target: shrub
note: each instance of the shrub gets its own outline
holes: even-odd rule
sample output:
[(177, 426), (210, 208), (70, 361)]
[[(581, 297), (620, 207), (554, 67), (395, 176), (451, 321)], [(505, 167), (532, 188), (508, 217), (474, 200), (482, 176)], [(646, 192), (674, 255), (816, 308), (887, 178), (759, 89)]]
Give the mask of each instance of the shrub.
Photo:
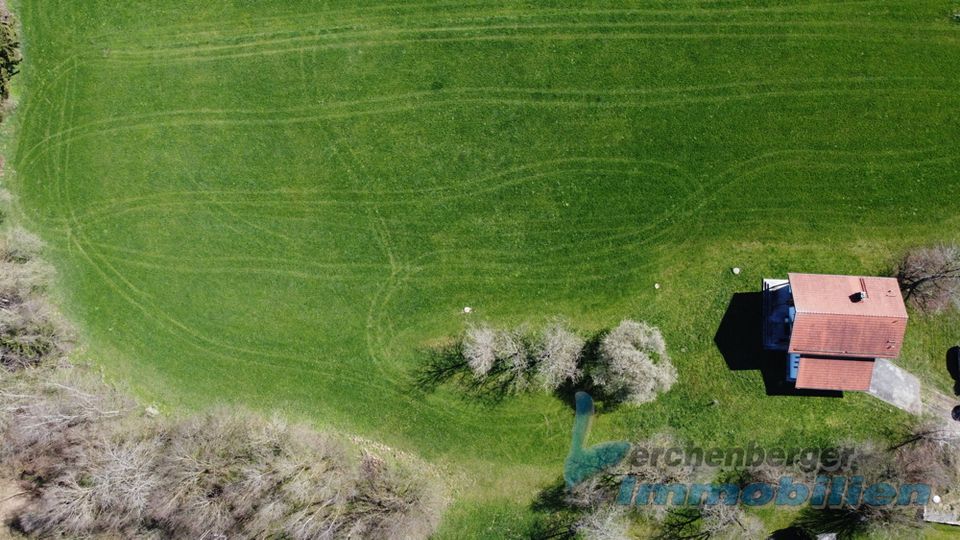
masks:
[(469, 327), (466, 332), (462, 344), (462, 354), (470, 369), (477, 378), (483, 378), (490, 372), (496, 360), (495, 351), (497, 333), (488, 326)]
[(582, 371), (579, 366), (585, 341), (558, 322), (545, 329), (536, 355), (537, 373), (540, 384), (547, 390), (554, 390), (567, 381), (576, 382), (582, 377)]
[(954, 245), (939, 245), (932, 247), (914, 249), (906, 254), (897, 269), (897, 278), (905, 299), (917, 308), (925, 312), (934, 313), (942, 311), (960, 298), (960, 248)]
[(25, 263), (35, 259), (41, 254), (43, 247), (42, 241), (34, 234), (20, 227), (13, 227), (7, 231), (3, 241), (2, 256), (3, 260), (16, 263)]
[(40, 239), (18, 227), (7, 231), (0, 246), (0, 367), (12, 370), (39, 364), (43, 359), (61, 356), (69, 346), (69, 335), (66, 326), (57, 312), (42, 295), (53, 270), (36, 258), (42, 247)]
[(34, 299), (15, 303), (6, 309), (0, 310), (0, 355), (3, 365), (9, 369), (16, 369), (39, 363), (43, 358), (60, 353), (64, 342), (57, 316), (53, 310), (46, 302)]
[(624, 320), (602, 340), (600, 347), (601, 363), (592, 374), (593, 380), (611, 394), (622, 394), (626, 400), (636, 403), (643, 403), (655, 400), (659, 394), (668, 390), (675, 382), (677, 373), (667, 354), (665, 341), (658, 329), (646, 323)]

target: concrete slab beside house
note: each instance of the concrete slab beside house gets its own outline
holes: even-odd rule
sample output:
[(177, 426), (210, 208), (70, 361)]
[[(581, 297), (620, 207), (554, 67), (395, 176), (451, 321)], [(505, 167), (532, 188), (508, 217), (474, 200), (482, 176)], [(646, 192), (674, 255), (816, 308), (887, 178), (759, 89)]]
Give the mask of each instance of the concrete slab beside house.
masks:
[(898, 284), (895, 278), (819, 274), (789, 273), (787, 279), (763, 279), (763, 335), (765, 349), (785, 352), (785, 377), (799, 389), (845, 391), (870, 391), (877, 359), (894, 360), (901, 352), (908, 316)]

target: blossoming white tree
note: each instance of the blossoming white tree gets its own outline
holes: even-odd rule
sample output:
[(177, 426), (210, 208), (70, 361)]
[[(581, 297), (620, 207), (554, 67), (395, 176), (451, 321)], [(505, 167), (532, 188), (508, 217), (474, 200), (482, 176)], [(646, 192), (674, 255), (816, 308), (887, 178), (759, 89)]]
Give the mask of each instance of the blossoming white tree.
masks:
[(600, 352), (603, 361), (592, 374), (594, 381), (611, 393), (623, 393), (626, 400), (635, 403), (645, 403), (655, 400), (659, 394), (668, 391), (676, 381), (677, 373), (667, 354), (665, 341), (659, 329), (644, 322), (624, 320), (601, 341)]

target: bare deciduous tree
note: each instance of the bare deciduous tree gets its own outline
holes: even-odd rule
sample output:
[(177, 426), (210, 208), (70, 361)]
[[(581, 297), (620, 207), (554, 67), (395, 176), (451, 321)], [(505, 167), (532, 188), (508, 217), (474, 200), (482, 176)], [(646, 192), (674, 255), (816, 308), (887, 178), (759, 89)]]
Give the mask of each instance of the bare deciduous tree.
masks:
[(655, 400), (659, 394), (668, 390), (676, 382), (677, 373), (667, 354), (665, 341), (658, 329), (644, 322), (624, 320), (601, 341), (600, 351), (603, 362), (592, 374), (594, 381), (611, 393), (623, 393), (628, 401), (636, 403), (644, 403)]
[(666, 516), (659, 524), (660, 529), (655, 538), (664, 540), (705, 540), (714, 539), (733, 540), (766, 538), (763, 523), (758, 518), (749, 515), (738, 505), (716, 504), (718, 505), (704, 505), (697, 507), (679, 507), (670, 509)]
[(591, 509), (606, 504), (612, 504), (619, 490), (619, 485), (623, 475), (600, 474), (577, 484), (567, 490), (563, 500), (570, 507), (581, 509)]
[(566, 381), (576, 382), (583, 376), (579, 365), (585, 341), (559, 322), (545, 329), (536, 355), (538, 379), (543, 387), (549, 391), (557, 388)]
[(463, 356), (474, 375), (478, 378), (484, 378), (493, 367), (496, 361), (497, 332), (487, 326), (472, 326), (466, 330), (462, 345), (462, 352)]
[[(48, 455), (73, 454), (72, 446), (98, 440), (105, 421), (119, 417), (128, 407), (128, 402), (101, 383), (97, 377), (79, 368), (58, 369), (47, 367), (27, 370), (0, 379), (0, 427), (4, 428), (2, 435), (3, 444), (0, 448), (0, 461), (23, 463), (43, 474), (54, 474), (64, 464), (62, 459), (48, 459)], [(82, 432), (84, 437), (76, 435)]]
[(902, 441), (890, 449), (893, 455), (893, 467), (896, 479), (902, 483), (928, 484), (934, 489), (951, 487), (957, 485), (960, 479), (960, 442), (950, 428), (946, 429), (932, 421), (926, 421), (912, 427)]
[(531, 366), (532, 361), (526, 341), (526, 329), (522, 326), (510, 331), (501, 331), (497, 333), (495, 344), (495, 354), (497, 361), (501, 363), (504, 372), (508, 374), (509, 385), (515, 393), (524, 390), (528, 383), (528, 371)]
[(700, 531), (703, 538), (736, 540), (761, 538), (765, 537), (763, 524), (758, 518), (746, 514), (739, 505), (715, 504), (701, 507), (701, 518)]
[(897, 278), (905, 299), (919, 309), (933, 313), (941, 311), (960, 298), (960, 247), (953, 245), (940, 245), (932, 247), (914, 249), (907, 253), (897, 269)]
[(574, 525), (574, 529), (577, 533), (579, 538), (586, 540), (626, 540), (630, 538), (629, 529), (630, 524), (623, 508), (612, 505), (604, 505), (595, 508), (581, 517)]

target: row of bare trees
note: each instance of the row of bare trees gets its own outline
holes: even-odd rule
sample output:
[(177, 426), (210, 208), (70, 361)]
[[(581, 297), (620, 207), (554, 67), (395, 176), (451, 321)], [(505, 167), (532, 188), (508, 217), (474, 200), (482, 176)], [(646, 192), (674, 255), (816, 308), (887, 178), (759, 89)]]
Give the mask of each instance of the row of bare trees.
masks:
[(445, 499), (434, 477), (420, 464), (373, 453), (371, 449), (357, 448), (338, 437), (247, 412), (223, 409), (172, 420), (141, 416), (125, 397), (103, 384), (99, 378), (82, 367), (53, 368), (31, 368), (0, 378), (0, 464), (21, 471), (32, 499), (16, 515), (15, 526), (24, 532), (45, 537), (86, 537), (92, 535), (128, 538), (424, 538), (434, 530)]
[(473, 326), (467, 329), (463, 338), (461, 349), (463, 357), (475, 377), (481, 379), (492, 375), (497, 370), (509, 372), (518, 382), (518, 389), (525, 388), (527, 379), (532, 375), (544, 389), (553, 390), (568, 381), (575, 382), (580, 379), (582, 372), (578, 366), (585, 343), (583, 339), (572, 332), (563, 323), (556, 323), (545, 328), (540, 336), (532, 337), (524, 326), (508, 330), (495, 329), (487, 325)]
[(644, 322), (625, 320), (600, 339), (596, 355), (587, 355), (588, 342), (564, 324), (556, 321), (535, 334), (524, 326), (507, 330), (481, 325), (469, 327), (463, 337), (460, 347), (462, 357), (475, 379), (482, 380), (493, 377), (506, 377), (513, 391), (525, 390), (534, 380), (542, 389), (554, 390), (566, 384), (575, 384), (590, 376), (592, 384), (601, 388), (610, 395), (623, 395), (626, 401), (641, 403), (652, 401), (661, 393), (667, 391), (676, 381), (677, 373), (667, 354), (666, 344), (659, 329)]

